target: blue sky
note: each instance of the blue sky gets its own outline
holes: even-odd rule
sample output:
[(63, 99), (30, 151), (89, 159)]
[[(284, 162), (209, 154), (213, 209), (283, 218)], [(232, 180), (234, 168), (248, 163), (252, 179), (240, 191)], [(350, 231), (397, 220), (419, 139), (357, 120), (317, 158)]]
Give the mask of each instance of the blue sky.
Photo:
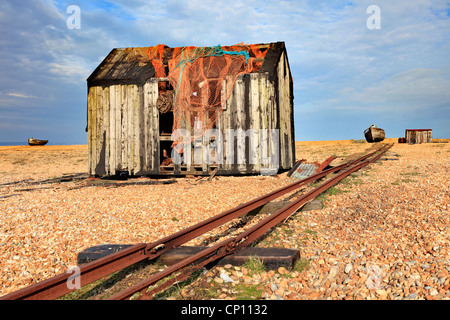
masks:
[[(294, 82), (295, 128), (296, 140), (324, 140), (363, 139), (363, 131), (372, 124), (385, 128), (387, 137), (403, 137), (405, 129), (431, 128), (435, 138), (450, 138), (450, 2), (421, 0), (403, 1), (231, 1), (187, 1), (122, 1), (60, 1), (40, 0), (12, 1), (0, 0), (0, 141), (25, 142), (28, 137), (48, 139), (54, 144), (86, 144), (86, 79), (113, 48), (139, 46), (152, 46), (162, 43), (172, 47), (189, 45), (204, 46), (285, 41)], [(81, 29), (68, 29), (66, 22), (70, 15), (66, 9), (71, 5), (78, 5), (81, 11)], [(371, 14), (366, 11), (371, 4), (380, 7), (381, 29), (369, 29), (366, 23)]]

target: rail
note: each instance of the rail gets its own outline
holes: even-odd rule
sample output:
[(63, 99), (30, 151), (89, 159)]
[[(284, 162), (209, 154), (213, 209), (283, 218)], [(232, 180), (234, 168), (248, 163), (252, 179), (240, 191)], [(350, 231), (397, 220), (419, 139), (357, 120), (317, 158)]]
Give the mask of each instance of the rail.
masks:
[[(118, 252), (80, 266), (79, 275), (80, 285), (84, 286), (108, 275), (146, 259), (152, 260), (166, 252), (232, 220), (248, 213), (255, 209), (297, 189), (301, 186), (315, 181), (335, 172), (343, 171), (274, 213), (270, 215), (257, 224), (237, 236), (230, 238), (197, 253), (179, 262), (135, 285), (115, 295), (110, 299), (128, 299), (137, 293), (141, 293), (139, 299), (151, 299), (153, 294), (176, 282), (187, 278), (195, 271), (210, 263), (234, 252), (243, 247), (248, 246), (266, 233), (272, 228), (288, 218), (302, 206), (352, 173), (375, 161), (390, 148), (393, 144), (382, 147), (353, 161), (325, 170), (281, 188), (210, 218), (152, 243), (139, 243)], [(52, 300), (73, 291), (67, 284), (71, 274), (63, 273), (46, 280), (29, 286), (1, 297), (0, 300)], [(151, 291), (147, 291), (148, 287), (178, 271), (182, 272)]]

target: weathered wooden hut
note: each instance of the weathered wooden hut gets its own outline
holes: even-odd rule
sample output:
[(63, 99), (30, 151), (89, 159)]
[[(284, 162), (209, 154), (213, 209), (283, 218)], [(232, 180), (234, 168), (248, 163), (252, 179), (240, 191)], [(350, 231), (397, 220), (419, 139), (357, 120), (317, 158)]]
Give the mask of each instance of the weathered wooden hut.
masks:
[(406, 143), (412, 144), (431, 143), (432, 141), (432, 130), (430, 129), (406, 129), (405, 131), (405, 135)]
[[(173, 48), (163, 45), (152, 47), (113, 49), (88, 78), (87, 124), (89, 155), (89, 174), (93, 176), (106, 176), (124, 173), (139, 176), (198, 174), (209, 174), (214, 171), (216, 175), (235, 174), (268, 174), (292, 168), (295, 158), (295, 147), (293, 111), (293, 82), (284, 41), (266, 44), (205, 47), (193, 47)], [(243, 59), (240, 67), (236, 69), (215, 66), (216, 62), (223, 62), (228, 56)], [(206, 101), (206, 92), (210, 96), (215, 95), (215, 102), (204, 102), (207, 107), (199, 108), (196, 104), (199, 100)], [(182, 81), (189, 84), (182, 95), (179, 79), (183, 76), (187, 79)], [(196, 126), (208, 124), (199, 136), (195, 134)], [(189, 71), (194, 64), (200, 72)], [(182, 138), (174, 133), (185, 133)], [(224, 69), (228, 73), (219, 76)], [(186, 54), (195, 51), (195, 55)], [(184, 142), (177, 146), (179, 140)]]

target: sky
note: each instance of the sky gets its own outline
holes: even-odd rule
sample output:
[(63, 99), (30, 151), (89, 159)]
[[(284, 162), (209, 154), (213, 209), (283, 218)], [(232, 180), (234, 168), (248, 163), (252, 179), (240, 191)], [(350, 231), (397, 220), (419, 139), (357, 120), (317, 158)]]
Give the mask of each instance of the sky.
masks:
[[(388, 138), (404, 137), (406, 129), (433, 129), (433, 138), (450, 138), (450, 1), (428, 0), (393, 1), (302, 1), (216, 0), (150, 1), (138, 0), (94, 1), (32, 0), (16, 1), (0, 0), (0, 142), (26, 142), (29, 137), (50, 140), (49, 144), (87, 144), (86, 122), (87, 112), (87, 78), (113, 48), (154, 46), (161, 43), (171, 47), (229, 45), (240, 43), (266, 43), (284, 41), (294, 82), (294, 117), (296, 141), (364, 139), (363, 131), (373, 124), (384, 129)], [(74, 5), (79, 9), (79, 15), (71, 9)]]

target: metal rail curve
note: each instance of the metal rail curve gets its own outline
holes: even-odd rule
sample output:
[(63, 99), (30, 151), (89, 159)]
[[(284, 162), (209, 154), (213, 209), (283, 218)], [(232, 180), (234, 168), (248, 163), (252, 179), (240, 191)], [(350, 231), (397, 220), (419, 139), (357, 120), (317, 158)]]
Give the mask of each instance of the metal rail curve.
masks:
[[(78, 272), (81, 287), (134, 264), (145, 259), (153, 260), (166, 252), (238, 217), (242, 216), (263, 205), (297, 189), (301, 186), (315, 181), (324, 177), (331, 173), (337, 172), (348, 167), (354, 169), (357, 164), (379, 152), (378, 159), (390, 146), (385, 145), (380, 148), (355, 160), (323, 171), (298, 181), (231, 209), (152, 243), (139, 243), (118, 252), (80, 266)], [(74, 290), (68, 287), (67, 282), (74, 274), (67, 272), (58, 275), (1, 297), (0, 300), (50, 300), (55, 299)], [(202, 260), (204, 266), (207, 261), (211, 261), (234, 252), (234, 249), (249, 244), (243, 239), (251, 239), (256, 236), (248, 236), (227, 240), (223, 243), (213, 246), (181, 262), (165, 270), (158, 275), (161, 279), (190, 264)], [(135, 285), (121, 295), (113, 297), (123, 299), (130, 296), (127, 292), (135, 290)], [(200, 268), (194, 266), (192, 270)], [(173, 281), (180, 278), (175, 277)]]
[[(243, 247), (248, 246), (265, 234), (271, 229), (288, 218), (293, 214), (302, 206), (340, 181), (352, 173), (364, 167), (380, 158), (392, 145), (387, 145), (379, 150), (379, 154), (371, 159), (358, 164), (359, 161), (351, 162), (355, 165), (323, 183), (291, 203), (280, 209), (276, 212), (270, 215), (257, 224), (237, 236), (225, 240), (213, 246), (207, 248), (140, 282), (118, 293), (109, 299), (120, 300), (128, 299), (137, 293), (143, 294), (137, 299), (151, 299), (153, 294), (163, 289), (174, 282), (184, 280), (194, 271), (213, 261), (217, 260), (238, 250)], [(152, 290), (147, 292), (148, 288), (166, 277), (195, 263), (198, 264), (187, 269), (180, 275)]]

